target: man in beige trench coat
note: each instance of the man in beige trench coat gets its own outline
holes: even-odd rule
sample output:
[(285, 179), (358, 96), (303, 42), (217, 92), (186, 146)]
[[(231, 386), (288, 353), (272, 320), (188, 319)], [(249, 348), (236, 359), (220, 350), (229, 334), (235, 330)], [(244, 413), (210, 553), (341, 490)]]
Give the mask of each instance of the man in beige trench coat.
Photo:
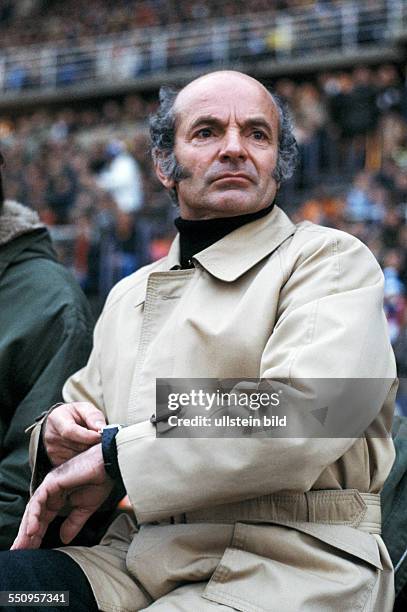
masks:
[[(32, 432), (32, 457), (36, 456), (40, 434), (54, 469), (43, 479), (38, 465), (34, 468), (33, 491), (13, 549), (29, 554), (32, 566), (38, 549), (49, 522), (67, 502), (70, 510), (60, 535), (67, 544), (110, 493), (115, 479), (122, 479), (134, 512), (117, 516), (100, 544), (91, 548), (68, 546), (61, 549), (86, 574), (99, 610), (114, 612), (146, 609), (162, 612), (236, 610), (247, 612), (368, 611), (391, 612), (393, 603), (392, 565), (380, 535), (380, 491), (395, 457), (390, 431), (395, 390), (395, 367), (382, 308), (383, 276), (373, 256), (360, 241), (342, 232), (305, 222), (295, 226), (273, 202), (280, 182), (290, 174), (295, 146), (284, 109), (260, 83), (245, 74), (228, 71), (208, 74), (187, 85), (174, 99), (164, 91), (159, 111), (150, 123), (157, 176), (180, 205), (179, 233), (167, 257), (122, 280), (111, 292), (95, 331), (94, 348), (87, 366), (68, 380), (64, 389), (65, 404), (54, 409)], [(367, 407), (363, 398), (357, 401), (355, 417), (364, 432), (369, 426), (376, 434), (346, 437), (157, 438), (156, 432), (155, 382), (157, 378), (248, 378), (290, 381), (299, 398), (313, 397), (315, 379), (342, 379), (335, 391), (335, 418), (346, 414), (348, 386), (356, 379), (381, 380)], [(103, 430), (103, 447), (97, 430), (105, 422), (124, 426)]]

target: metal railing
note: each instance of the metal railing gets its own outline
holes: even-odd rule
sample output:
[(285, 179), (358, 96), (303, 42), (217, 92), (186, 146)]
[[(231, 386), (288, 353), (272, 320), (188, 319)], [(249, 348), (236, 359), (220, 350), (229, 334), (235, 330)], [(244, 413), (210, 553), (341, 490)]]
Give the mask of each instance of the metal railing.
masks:
[(393, 45), (407, 31), (407, 3), (403, 0), (351, 0), (322, 6), (313, 4), (299, 10), (259, 13), (238, 16), (232, 19), (210, 20), (167, 28), (148, 28), (131, 31), (121, 35), (96, 37), (72, 48), (67, 44), (57, 43), (0, 49), (0, 93), (56, 91), (68, 87), (93, 88), (102, 85), (126, 85), (151, 74), (169, 74), (178, 69), (202, 70), (233, 65), (242, 62), (251, 64), (263, 60), (276, 64), (316, 57), (334, 51), (349, 54), (368, 47), (385, 48)]

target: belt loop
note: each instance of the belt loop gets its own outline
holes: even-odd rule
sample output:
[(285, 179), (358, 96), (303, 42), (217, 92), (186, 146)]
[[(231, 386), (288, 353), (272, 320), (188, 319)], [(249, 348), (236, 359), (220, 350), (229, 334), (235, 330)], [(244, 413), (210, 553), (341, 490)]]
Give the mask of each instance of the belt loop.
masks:
[(315, 512), (315, 508), (312, 502), (312, 496), (311, 491), (306, 491), (304, 494), (306, 510), (306, 519), (309, 523), (314, 521)]
[(354, 490), (354, 498), (353, 503), (358, 506), (358, 511), (355, 512), (353, 522), (353, 526), (357, 528), (365, 518), (367, 511), (367, 505), (365, 501), (358, 490)]

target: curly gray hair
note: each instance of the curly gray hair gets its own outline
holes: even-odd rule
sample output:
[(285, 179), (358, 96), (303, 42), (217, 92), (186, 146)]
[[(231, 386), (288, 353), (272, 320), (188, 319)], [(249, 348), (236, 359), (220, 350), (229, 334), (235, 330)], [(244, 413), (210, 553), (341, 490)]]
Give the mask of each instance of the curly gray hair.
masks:
[[(149, 122), (151, 142), (151, 148), (153, 161), (158, 164), (165, 175), (176, 182), (189, 176), (188, 172), (177, 160), (174, 153), (175, 137), (175, 124), (176, 118), (174, 110), (175, 101), (180, 90), (173, 89), (166, 87), (161, 87), (159, 94), (159, 106), (157, 111), (151, 115)], [(298, 159), (298, 147), (294, 136), (291, 117), (286, 104), (277, 96), (273, 92), (269, 91), (278, 110), (279, 115), (278, 154), (276, 166), (273, 172), (273, 176), (278, 183), (285, 181), (293, 175)], [(171, 189), (170, 194), (173, 201), (177, 203), (176, 189)]]

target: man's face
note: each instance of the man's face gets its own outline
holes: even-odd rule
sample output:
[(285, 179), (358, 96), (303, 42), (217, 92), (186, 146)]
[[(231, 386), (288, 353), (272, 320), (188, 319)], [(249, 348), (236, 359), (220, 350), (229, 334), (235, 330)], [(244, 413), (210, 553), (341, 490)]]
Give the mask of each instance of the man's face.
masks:
[[(273, 174), (277, 159), (279, 118), (278, 111), (270, 95), (261, 84), (246, 75), (230, 72), (219, 72), (198, 79), (182, 90), (178, 96), (175, 105), (176, 120), (175, 155), (178, 162), (186, 171), (187, 178), (180, 180), (176, 186), (181, 216), (186, 219), (203, 219), (232, 216), (255, 212), (268, 206), (274, 199), (277, 187)], [(173, 183), (160, 177), (167, 187), (172, 187)]]

